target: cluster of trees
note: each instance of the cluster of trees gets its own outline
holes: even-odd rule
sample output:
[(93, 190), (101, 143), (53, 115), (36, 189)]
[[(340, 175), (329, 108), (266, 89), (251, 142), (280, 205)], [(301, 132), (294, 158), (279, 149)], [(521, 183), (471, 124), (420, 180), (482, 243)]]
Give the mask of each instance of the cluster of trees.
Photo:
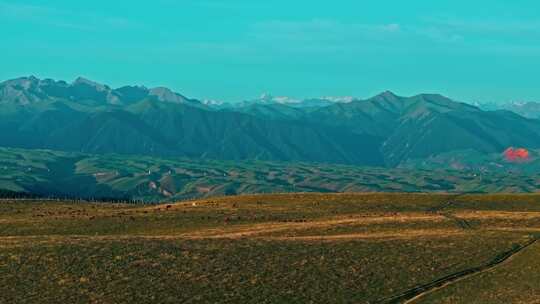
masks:
[(0, 189), (0, 198), (3, 199), (25, 199), (40, 198), (40, 196), (31, 194), (24, 192), (17, 192), (9, 190)]
[(44, 195), (40, 195), (31, 193), (11, 191), (11, 190), (0, 189), (0, 199), (9, 199), (20, 200), (25, 199), (32, 200), (37, 199), (41, 200), (58, 201), (77, 203), (87, 203), (91, 202), (100, 203), (106, 203), (133, 204), (137, 204), (144, 203), (143, 201), (134, 199), (127, 197), (120, 198), (116, 197), (108, 197), (88, 198), (65, 196)]

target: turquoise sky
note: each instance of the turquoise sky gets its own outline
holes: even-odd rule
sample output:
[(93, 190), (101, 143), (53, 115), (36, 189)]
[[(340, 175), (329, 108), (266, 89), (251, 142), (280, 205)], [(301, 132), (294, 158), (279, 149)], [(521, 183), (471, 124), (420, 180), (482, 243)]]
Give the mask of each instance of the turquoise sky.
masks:
[(80, 75), (115, 86), (129, 84), (164, 85), (190, 97), (234, 101), (253, 98), (264, 92), (295, 97), (346, 96), (366, 97), (384, 90), (391, 90), (402, 95), (430, 92), (438, 92), (463, 101), (489, 101), (540, 100), (540, 2), (519, 0), (465, 0), (439, 1), (411, 0), (378, 1), (224, 0), (83, 1), (51, 0), (42, 1), (0, 0), (0, 80), (26, 75), (71, 80)]

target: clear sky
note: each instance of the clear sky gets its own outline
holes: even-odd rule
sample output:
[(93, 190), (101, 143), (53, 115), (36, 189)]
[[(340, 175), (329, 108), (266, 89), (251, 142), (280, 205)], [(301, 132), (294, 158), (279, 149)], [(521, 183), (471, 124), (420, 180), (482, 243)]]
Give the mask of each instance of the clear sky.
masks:
[(264, 92), (295, 97), (338, 96), (368, 97), (385, 89), (403, 95), (430, 92), (442, 93), (458, 100), (470, 102), (479, 101), (540, 100), (540, 2), (536, 0), (406, 0), (345, 0), (325, 1), (303, 0), (158, 0), (148, 1), (0, 0), (0, 80), (27, 75), (68, 80), (83, 76), (115, 87), (128, 84), (164, 85), (190, 97), (234, 101), (253, 98)]

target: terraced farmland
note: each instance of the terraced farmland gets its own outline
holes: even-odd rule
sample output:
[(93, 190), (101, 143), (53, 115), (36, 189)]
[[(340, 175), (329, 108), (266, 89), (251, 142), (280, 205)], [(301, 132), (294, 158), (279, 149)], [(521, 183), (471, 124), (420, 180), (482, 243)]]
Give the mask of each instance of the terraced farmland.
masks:
[(12, 303), (440, 303), (533, 303), (540, 294), (538, 282), (540, 248), (536, 240), (540, 235), (540, 195), (459, 195), (437, 194), (297, 194), (234, 196), (161, 205), (134, 205), (79, 203), (56, 201), (1, 201), (0, 206), (0, 302)]

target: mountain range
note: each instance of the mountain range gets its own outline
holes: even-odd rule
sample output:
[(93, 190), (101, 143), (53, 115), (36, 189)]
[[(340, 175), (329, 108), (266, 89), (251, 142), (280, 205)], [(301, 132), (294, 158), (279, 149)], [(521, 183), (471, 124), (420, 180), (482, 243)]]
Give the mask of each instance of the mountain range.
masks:
[(266, 95), (257, 100), (230, 105), (191, 99), (164, 87), (125, 86), (116, 89), (80, 77), (71, 83), (32, 77), (24, 77), (0, 83), (0, 146), (32, 149), (36, 148), (99, 154), (108, 153), (234, 160), (265, 160), (300, 161), (394, 167), (411, 160), (427, 158), (454, 151), (469, 149), (482, 154), (500, 153), (510, 146), (525, 147), (531, 149), (540, 148), (540, 120), (528, 118), (507, 110), (488, 111), (435, 94), (422, 94), (410, 97), (398, 96), (388, 91), (368, 99), (332, 98), (293, 100)]
[(478, 104), (479, 107), (485, 110), (506, 110), (511, 111), (528, 118), (536, 119), (540, 119), (540, 102), (512, 102), (508, 103), (504, 103), (500, 104), (496, 103), (488, 103)]

